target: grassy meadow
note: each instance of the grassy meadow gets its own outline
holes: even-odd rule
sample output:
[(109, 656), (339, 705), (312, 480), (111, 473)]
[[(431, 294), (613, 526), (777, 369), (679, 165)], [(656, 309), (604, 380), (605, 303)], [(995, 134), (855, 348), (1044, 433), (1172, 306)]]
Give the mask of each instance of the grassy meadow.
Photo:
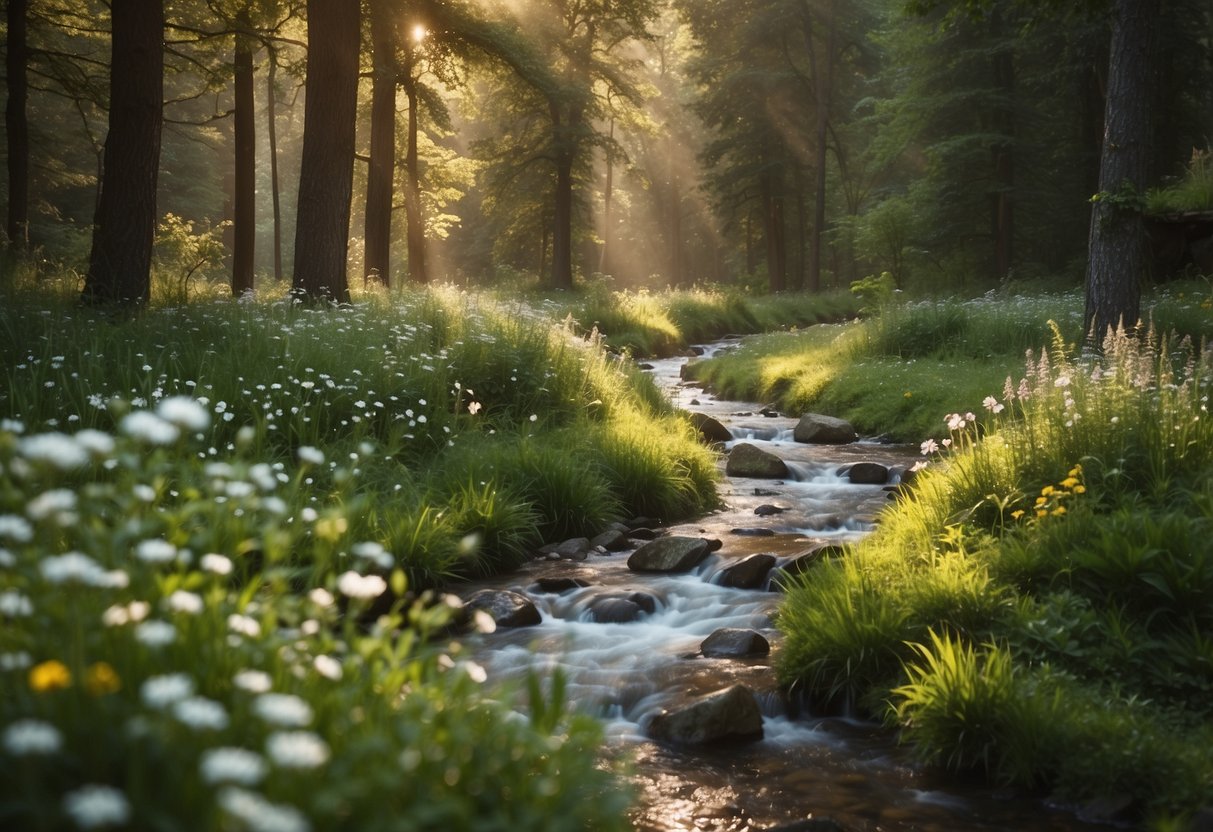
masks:
[(1213, 329), (1213, 296), (1205, 282), (1174, 285), (1147, 298), (1152, 324), (1140, 339), (1109, 338), (1098, 355), (1079, 350), (1081, 298), (1073, 294), (903, 304), (862, 322), (757, 338), (733, 353), (696, 365), (695, 373), (723, 394), (777, 402), (786, 411), (816, 410), (854, 419), (861, 432), (921, 442), (922, 468), (868, 539), (808, 572), (789, 593), (777, 622), (787, 635), (779, 669), (783, 682), (821, 707), (849, 709), (888, 720), (923, 761), (1080, 804), (1101, 798), (1118, 816), (1162, 829), (1187, 829), (1188, 817), (1209, 804), (1213, 781), (1213, 434), (1208, 408), (1213, 368), (1203, 346)]

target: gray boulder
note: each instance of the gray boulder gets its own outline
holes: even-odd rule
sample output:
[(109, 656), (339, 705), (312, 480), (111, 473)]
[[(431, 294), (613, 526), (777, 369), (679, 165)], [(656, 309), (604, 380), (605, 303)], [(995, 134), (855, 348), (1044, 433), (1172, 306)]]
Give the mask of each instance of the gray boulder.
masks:
[(721, 570), (720, 585), (728, 587), (751, 589), (761, 587), (765, 581), (768, 573), (776, 563), (776, 559), (772, 554), (759, 553), (747, 556)]
[(585, 560), (591, 547), (591, 542), (588, 538), (580, 537), (566, 540), (559, 544), (556, 548), (554, 553), (563, 559), (578, 560)]
[(741, 685), (736, 685), (699, 698), (674, 710), (664, 711), (652, 718), (646, 727), (647, 735), (656, 740), (689, 745), (702, 745), (729, 742), (743, 742), (761, 739), (763, 735), (762, 715), (756, 699), (749, 689)]
[(857, 440), (858, 434), (850, 424), (844, 420), (819, 414), (809, 414), (803, 415), (794, 429), (793, 436), (794, 440), (801, 443), (824, 444), (846, 444)]
[(530, 626), (539, 624), (542, 616), (532, 601), (523, 594), (511, 591), (485, 589), (474, 593), (467, 601), (465, 607), (482, 610), (492, 617), (499, 627), (509, 628)]
[(770, 644), (761, 634), (753, 630), (730, 628), (721, 628), (712, 633), (700, 646), (703, 656), (711, 658), (738, 658), (767, 655), (770, 651)]
[(610, 529), (589, 540), (592, 547), (601, 547), (609, 551), (619, 551), (629, 548), (632, 543), (626, 533), (620, 530)]
[(888, 482), (890, 475), (889, 468), (881, 464), (873, 462), (860, 462), (849, 467), (847, 475), (852, 484), (863, 484), (882, 485)]
[(701, 413), (692, 412), (687, 414), (689, 420), (704, 440), (710, 443), (715, 442), (726, 443), (732, 441), (733, 437), (730, 431), (716, 419)]
[(594, 599), (589, 603), (588, 608), (591, 620), (600, 623), (629, 623), (637, 620), (645, 615), (655, 612), (658, 602), (656, 596), (643, 592), (633, 592), (604, 595)]
[(669, 573), (688, 571), (701, 562), (710, 551), (711, 541), (701, 538), (671, 536), (654, 540), (640, 547), (628, 558), (628, 566), (632, 571)]
[(784, 461), (775, 455), (747, 443), (738, 443), (730, 452), (726, 466), (726, 475), (734, 477), (765, 478), (779, 479), (789, 476), (789, 471)]

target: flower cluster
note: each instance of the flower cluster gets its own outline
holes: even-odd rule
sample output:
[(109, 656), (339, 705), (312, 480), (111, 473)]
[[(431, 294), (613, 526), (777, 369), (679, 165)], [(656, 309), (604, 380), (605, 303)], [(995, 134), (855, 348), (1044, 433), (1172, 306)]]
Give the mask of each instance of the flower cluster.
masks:
[(1087, 490), (1082, 480), (1083, 470), (1081, 464), (1077, 464), (1068, 471), (1066, 477), (1057, 483), (1044, 486), (1035, 500), (1031, 510), (1017, 509), (1011, 513), (1012, 519), (1019, 520), (1027, 516), (1030, 522), (1050, 516), (1061, 516), (1067, 513), (1066, 505), (1074, 496), (1084, 494)]

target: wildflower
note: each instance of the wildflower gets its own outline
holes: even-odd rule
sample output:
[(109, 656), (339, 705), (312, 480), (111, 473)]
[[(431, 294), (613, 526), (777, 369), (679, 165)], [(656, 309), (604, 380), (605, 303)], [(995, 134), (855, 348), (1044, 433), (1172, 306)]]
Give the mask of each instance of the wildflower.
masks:
[(231, 785), (221, 790), (218, 796), (218, 802), (224, 811), (241, 822), (251, 832), (310, 832), (311, 828), (309, 821), (299, 810), (291, 806), (272, 803), (260, 795)]
[(36, 521), (42, 520), (55, 515), (63, 515), (74, 511), (77, 505), (77, 497), (73, 491), (66, 489), (52, 489), (41, 494), (29, 502), (26, 507), (26, 512), (28, 516)]
[(229, 723), (228, 715), (220, 703), (200, 696), (190, 696), (175, 702), (172, 706), (172, 712), (174, 717), (183, 724), (196, 730), (221, 730), (227, 727)]
[(184, 590), (176, 590), (166, 598), (167, 607), (173, 612), (177, 612), (189, 615), (195, 615), (201, 612), (204, 607), (203, 599), (195, 593)]
[(248, 786), (257, 785), (265, 776), (268, 768), (263, 758), (257, 753), (246, 749), (234, 747), (220, 747), (206, 750), (202, 755), (199, 766), (201, 778), (208, 784), (225, 783), (235, 783)]
[(193, 695), (194, 689), (194, 683), (191, 677), (183, 673), (176, 673), (150, 677), (145, 680), (140, 688), (140, 697), (145, 705), (156, 710), (163, 710)]
[(903, 395), (904, 398), (909, 399), (913, 396), (912, 392), (907, 390)]
[(177, 556), (178, 551), (176, 546), (161, 539), (149, 539), (140, 542), (135, 549), (135, 554), (137, 558), (147, 563), (157, 564), (170, 562)]
[(1065, 506), (1059, 505), (1054, 508), (1051, 513), (1055, 516), (1065, 515), (1066, 511)]
[(993, 414), (999, 414), (1006, 408), (1003, 404), (998, 402), (993, 396), (987, 396), (983, 401), (983, 406)]
[(35, 719), (23, 719), (12, 723), (6, 728), (0, 741), (5, 751), (14, 756), (41, 755), (49, 755), (58, 752), (62, 746), (62, 736), (58, 729), (50, 723)]
[(351, 547), (351, 554), (366, 559), (382, 569), (390, 569), (395, 562), (392, 556), (386, 552), (383, 546), (375, 542), (360, 542)]
[(939, 450), (939, 446), (934, 439), (929, 439), (921, 443), (920, 450), (923, 455), (928, 455), (936, 452)]
[(134, 634), (136, 640), (148, 647), (159, 647), (172, 643), (176, 638), (176, 631), (171, 623), (157, 620), (150, 620), (141, 623), (136, 628)]
[(227, 621), (228, 627), (231, 631), (250, 638), (258, 638), (261, 634), (261, 627), (259, 622), (250, 616), (233, 613), (229, 615)]
[(317, 587), (308, 593), (308, 598), (315, 604), (320, 607), (325, 608), (331, 607), (335, 602), (334, 596), (327, 590), (321, 587)]
[(122, 419), (120, 426), (122, 431), (127, 435), (137, 440), (150, 445), (169, 445), (177, 441), (181, 433), (177, 426), (148, 411), (141, 410), (130, 413)]
[(16, 590), (7, 590), (0, 593), (0, 616), (12, 618), (30, 616), (33, 612), (33, 604), (29, 598)]
[(238, 688), (253, 693), (264, 693), (272, 687), (271, 679), (266, 672), (255, 670), (241, 670), (233, 678), (233, 684)]
[(202, 405), (191, 397), (185, 396), (175, 396), (161, 400), (156, 409), (156, 414), (167, 423), (192, 432), (204, 431), (210, 425), (210, 414)]
[(336, 659), (328, 655), (321, 655), (315, 657), (313, 661), (313, 666), (320, 675), (334, 681), (341, 679), (343, 672), (341, 663)]
[(130, 804), (125, 795), (117, 789), (103, 785), (87, 785), (65, 795), (63, 803), (65, 812), (75, 821), (77, 826), (83, 829), (91, 829), (112, 826), (124, 826), (128, 821), (131, 814)]
[(84, 429), (75, 434), (75, 442), (86, 451), (95, 456), (102, 457), (109, 457), (114, 451), (116, 442), (113, 437), (106, 433), (92, 429)]
[(97, 697), (114, 693), (121, 689), (121, 681), (115, 669), (109, 664), (105, 662), (98, 662), (89, 666), (85, 672), (84, 683), (85, 690), (92, 696)]
[(947, 426), (950, 431), (954, 431), (962, 429), (966, 423), (965, 417), (953, 412), (946, 417)]
[(533, 423), (537, 421), (538, 417), (537, 414), (531, 414), (529, 417), (529, 421)]
[(0, 515), (0, 538), (6, 538), (17, 543), (29, 542), (33, 535), (33, 530), (29, 523), (22, 517), (15, 515)]
[(263, 693), (253, 702), (253, 713), (268, 723), (284, 727), (304, 727), (310, 724), (313, 718), (312, 708), (305, 700), (292, 694), (270, 693)]
[(1016, 520), (1022, 518), (1025, 513), (1024, 509), (1019, 509), (1011, 512), (1011, 517)]
[(330, 752), (328, 745), (317, 735), (309, 731), (273, 732), (266, 741), (267, 756), (277, 765), (282, 768), (303, 769), (317, 768), (327, 762)]
[(342, 594), (355, 599), (368, 599), (378, 597), (388, 588), (383, 578), (377, 575), (362, 575), (353, 571), (347, 571), (338, 577), (338, 589)]
[(42, 662), (30, 669), (28, 679), (30, 689), (39, 693), (68, 688), (71, 684), (72, 679), (71, 674), (66, 665), (59, 661), (53, 659)]
[(312, 446), (300, 446), (297, 450), (297, 456), (301, 462), (316, 465), (324, 464), (325, 457), (322, 451)]
[(1079, 484), (1073, 487), (1073, 492), (1076, 494), (1082, 494), (1086, 492), (1085, 485)]
[(1054, 382), (1054, 386), (1058, 388), (1063, 388), (1068, 387), (1071, 383), (1071, 378), (1066, 375), (1060, 375)]
[(224, 576), (230, 574), (233, 569), (233, 564), (231, 560), (224, 555), (213, 553), (203, 554), (198, 563), (203, 570), (219, 576)]
[(29, 461), (46, 463), (64, 471), (80, 468), (89, 461), (89, 454), (72, 437), (61, 433), (44, 433), (23, 438), (20, 442), (19, 449), (22, 456)]
[(477, 401), (472, 401), (467, 405), (468, 410), (471, 415), (475, 415), (479, 413), (482, 408), (482, 404)]
[(0, 653), (0, 671), (6, 671), (23, 670), (31, 666), (32, 662), (32, 657), (26, 651), (18, 651), (16, 652)]

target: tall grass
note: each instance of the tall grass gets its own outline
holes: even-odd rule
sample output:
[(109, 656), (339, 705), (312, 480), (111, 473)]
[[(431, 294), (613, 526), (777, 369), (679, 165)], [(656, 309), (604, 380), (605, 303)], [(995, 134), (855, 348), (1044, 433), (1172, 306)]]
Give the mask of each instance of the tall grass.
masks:
[[(1078, 357), (1056, 327), (1049, 348), (1029, 356), (1023, 377), (991, 390), (976, 413), (953, 413), (923, 445), (927, 466), (873, 534), (843, 559), (824, 562), (797, 581), (779, 616), (788, 636), (780, 660), (784, 681), (857, 703), (889, 717), (926, 760), (1026, 785), (1045, 785), (1077, 798), (1128, 794), (1144, 816), (1183, 816), (1201, 807), (1213, 777), (1213, 756), (1208, 749), (1209, 692), (1213, 690), (1213, 577), (1207, 540), (1213, 517), (1213, 425), (1208, 417), (1211, 361), (1189, 338), (1110, 335), (1100, 356)], [(1154, 760), (1166, 774), (1133, 779), (1120, 760)], [(863, 640), (851, 615), (865, 615)]]

